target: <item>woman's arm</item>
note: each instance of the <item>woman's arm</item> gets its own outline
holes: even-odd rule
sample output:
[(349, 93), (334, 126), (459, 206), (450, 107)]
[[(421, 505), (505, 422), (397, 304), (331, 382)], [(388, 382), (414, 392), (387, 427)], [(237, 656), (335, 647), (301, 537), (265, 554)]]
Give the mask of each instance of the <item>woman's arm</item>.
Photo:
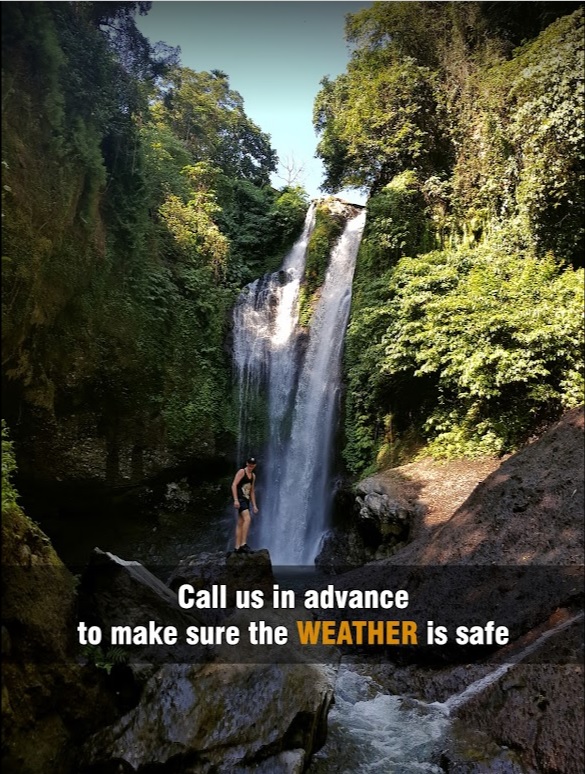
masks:
[(239, 502), (237, 490), (237, 486), (243, 477), (244, 473), (244, 469), (240, 469), (236, 474), (232, 483), (231, 488), (232, 493), (235, 507), (239, 507)]

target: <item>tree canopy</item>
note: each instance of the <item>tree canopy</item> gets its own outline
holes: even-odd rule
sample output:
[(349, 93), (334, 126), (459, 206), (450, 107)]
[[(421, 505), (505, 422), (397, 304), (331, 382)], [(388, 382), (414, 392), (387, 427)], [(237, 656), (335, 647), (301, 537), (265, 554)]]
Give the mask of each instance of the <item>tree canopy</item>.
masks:
[(507, 3), (376, 3), (348, 18), (346, 32), (354, 51), (346, 72), (333, 81), (325, 78), (315, 104), (315, 126), (320, 135), (318, 151), (326, 167), (325, 191), (353, 184), (370, 193), (367, 225), (358, 260), (346, 355), (346, 460), (353, 471), (400, 460), (419, 447), (440, 456), (502, 452), (513, 449), (542, 423), (583, 400), (582, 323), (584, 208), (584, 13), (578, 4), (537, 3), (527, 8)]
[(136, 14), (148, 12), (150, 3), (42, 3), (3, 4), (4, 305), (3, 310), (4, 380), (10, 400), (6, 410), (16, 440), (23, 440), (28, 424), (63, 427), (74, 416), (106, 441), (109, 459), (117, 460), (120, 446), (139, 450), (159, 443), (181, 454), (212, 456), (233, 433), (229, 355), (225, 348), (230, 307), (242, 285), (264, 271), (275, 268), (302, 225), (308, 201), (302, 188), (273, 189), (268, 180), (277, 160), (269, 138), (246, 114), (243, 100), (222, 72), (196, 72), (180, 66), (178, 50), (159, 44), (153, 48), (136, 27)]

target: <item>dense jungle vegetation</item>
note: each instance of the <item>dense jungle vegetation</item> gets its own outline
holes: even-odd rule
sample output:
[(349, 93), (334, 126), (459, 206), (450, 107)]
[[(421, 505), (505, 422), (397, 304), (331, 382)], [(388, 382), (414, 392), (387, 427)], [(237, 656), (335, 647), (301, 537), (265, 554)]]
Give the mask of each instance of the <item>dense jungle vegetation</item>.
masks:
[(230, 402), (230, 357), (225, 344), (231, 306), (240, 287), (278, 264), (282, 255), (299, 232), (308, 204), (303, 190), (291, 187), (275, 191), (268, 179), (278, 160), (267, 135), (247, 117), (241, 96), (231, 89), (225, 72), (194, 72), (180, 65), (179, 52), (159, 43), (153, 49), (136, 27), (135, 14), (148, 12), (150, 2), (3, 3), (3, 143), (3, 374), (7, 416), (16, 438), (20, 427), (48, 427), (66, 417), (90, 411), (99, 433), (115, 444), (117, 436), (127, 434), (137, 446), (148, 447), (153, 435), (162, 435), (172, 446), (204, 456), (213, 455), (221, 437), (234, 432)]
[[(319, 153), (326, 167), (325, 192), (356, 185), (369, 194), (367, 225), (358, 261), (345, 360), (345, 461), (352, 474), (409, 459), (421, 449), (441, 457), (507, 452), (583, 397), (583, 10), (577, 3), (377, 3), (347, 19), (347, 36), (353, 52), (346, 72), (334, 80), (324, 79), (314, 107)], [(42, 431), (48, 438), (72, 418), (76, 432), (104, 438), (115, 479), (121, 440), (139, 455), (161, 441), (185, 456), (210, 457), (231, 445), (235, 428), (230, 373), (229, 312), (244, 283), (275, 267), (301, 228), (308, 201), (301, 188), (274, 189), (268, 179), (278, 160), (267, 135), (247, 117), (242, 99), (223, 72), (194, 72), (181, 66), (178, 51), (159, 43), (153, 48), (137, 29), (135, 17), (151, 7), (145, 2), (3, 3), (3, 385), (5, 413), (16, 445)], [(325, 269), (325, 256), (342, 225), (322, 209), (310, 246), (300, 311), (306, 324)]]
[(344, 185), (358, 186), (369, 193), (367, 225), (358, 260), (346, 350), (345, 460), (354, 474), (406, 460), (421, 450), (443, 458), (508, 452), (561, 412), (583, 401), (584, 82), (584, 9), (573, 3), (423, 3), (378, 3), (348, 18), (346, 32), (353, 51), (346, 73), (334, 80), (324, 79), (315, 104), (315, 126), (320, 135), (318, 152), (326, 167), (325, 190), (333, 191)]

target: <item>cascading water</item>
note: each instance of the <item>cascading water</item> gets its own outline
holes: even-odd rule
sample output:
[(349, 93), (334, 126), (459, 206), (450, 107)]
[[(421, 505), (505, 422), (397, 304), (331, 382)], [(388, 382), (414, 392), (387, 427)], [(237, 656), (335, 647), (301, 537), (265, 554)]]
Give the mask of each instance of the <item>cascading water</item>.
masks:
[[(314, 314), (307, 347), (301, 357), (298, 332), (298, 295), (304, 269), (306, 250), (314, 224), (315, 207), (309, 209), (302, 234), (278, 272), (258, 280), (243, 290), (234, 313), (234, 354), (240, 397), (239, 458), (256, 449), (255, 423), (262, 423), (268, 413), (268, 437), (261, 462), (262, 474), (260, 543), (270, 549), (274, 564), (303, 564), (313, 560), (324, 528), (330, 498), (329, 479), (330, 457), (339, 382), (340, 359), (349, 309), (354, 266), (365, 219), (365, 212), (350, 221), (332, 254), (319, 305)], [(456, 710), (536, 650), (544, 641), (581, 618), (582, 614), (547, 632), (513, 659), (444, 701), (429, 703), (387, 694), (374, 680), (342, 666), (338, 673), (335, 690), (336, 701), (330, 713), (327, 744), (315, 755), (308, 770), (313, 774), (331, 774), (335, 772), (405, 774), (410, 772), (441, 773), (435, 754), (451, 730), (451, 718)]]
[(311, 204), (307, 213), (302, 234), (285, 258), (280, 271), (266, 275), (247, 286), (239, 297), (234, 312), (234, 360), (238, 377), (238, 401), (239, 407), (238, 430), (238, 458), (241, 462), (257, 443), (260, 432), (256, 426), (266, 421), (261, 411), (256, 410), (260, 396), (268, 394), (268, 407), (271, 444), (268, 453), (268, 467), (264, 465), (263, 478), (271, 479), (270, 463), (280, 449), (280, 434), (283, 416), (287, 410), (293, 390), (296, 351), (294, 334), (298, 323), (298, 296), (305, 265), (307, 245), (315, 223), (315, 205)]
[(335, 703), (328, 717), (328, 732), (326, 745), (315, 756), (309, 768), (310, 774), (332, 774), (336, 772), (350, 772), (354, 774), (409, 774), (414, 771), (429, 774), (441, 774), (442, 769), (431, 760), (436, 749), (444, 738), (449, 726), (448, 718), (438, 709), (428, 708), (422, 703), (404, 703), (401, 697), (386, 694), (375, 681), (342, 666), (337, 677), (335, 692)]
[(285, 260), (281, 271), (252, 283), (241, 295), (234, 313), (234, 358), (238, 376), (240, 407), (239, 435), (240, 439), (239, 456), (245, 455), (255, 443), (255, 426), (261, 423), (256, 407), (263, 402), (268, 411), (268, 438), (262, 460), (262, 494), (259, 542), (269, 549), (274, 564), (307, 564), (314, 559), (325, 527), (331, 500), (330, 474), (331, 450), (338, 400), (341, 356), (351, 297), (351, 289), (356, 257), (365, 221), (365, 211), (349, 220), (332, 253), (319, 301), (315, 309), (304, 356), (299, 353), (298, 294), (304, 268), (306, 250), (314, 222), (314, 205), (308, 212), (302, 236)]
[(335, 689), (335, 702), (328, 718), (328, 735), (326, 744), (315, 756), (309, 768), (310, 774), (331, 774), (335, 772), (351, 772), (355, 774), (408, 774), (419, 771), (428, 774), (439, 774), (444, 770), (433, 761), (437, 759), (436, 753), (443, 745), (451, 730), (452, 720), (458, 709), (499, 680), (510, 670), (534, 654), (550, 639), (584, 619), (581, 612), (546, 631), (500, 666), (493, 668), (483, 677), (466, 686), (463, 690), (441, 702), (429, 702), (387, 694), (371, 677), (358, 673), (343, 665), (339, 668)]
[(338, 402), (341, 357), (344, 337), (349, 312), (355, 261), (365, 221), (365, 211), (347, 223), (345, 230), (333, 250), (318, 304), (315, 310), (309, 336), (309, 342), (300, 373), (289, 441), (286, 446), (283, 462), (283, 473), (270, 523), (266, 523), (261, 536), (270, 549), (275, 564), (307, 564), (315, 558), (326, 523), (331, 498), (330, 475), (331, 449), (335, 425), (335, 412)]

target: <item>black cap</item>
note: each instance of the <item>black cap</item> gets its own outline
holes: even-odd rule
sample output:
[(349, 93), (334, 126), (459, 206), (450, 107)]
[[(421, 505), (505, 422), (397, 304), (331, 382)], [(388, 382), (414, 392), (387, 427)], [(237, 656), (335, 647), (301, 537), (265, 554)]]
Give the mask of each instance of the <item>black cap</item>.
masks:
[(254, 457), (249, 457), (246, 462), (248, 464), (256, 464), (256, 458)]

